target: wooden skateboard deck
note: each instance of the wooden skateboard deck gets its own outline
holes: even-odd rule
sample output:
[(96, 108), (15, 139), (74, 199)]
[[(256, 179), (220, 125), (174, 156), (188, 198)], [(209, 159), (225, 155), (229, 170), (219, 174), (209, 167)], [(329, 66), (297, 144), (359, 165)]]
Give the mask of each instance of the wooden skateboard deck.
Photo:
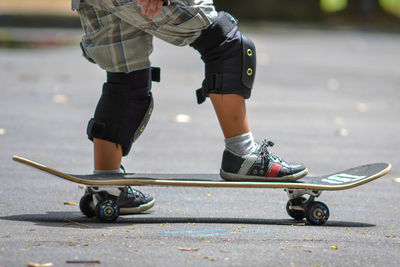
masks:
[[(251, 188), (281, 188), (285, 190), (289, 198), (286, 207), (287, 214), (297, 220), (301, 220), (305, 219), (308, 223), (316, 225), (322, 225), (329, 219), (329, 209), (324, 203), (313, 200), (319, 196), (323, 190), (344, 190), (359, 186), (379, 178), (388, 173), (392, 168), (389, 163), (376, 163), (364, 165), (348, 169), (343, 171), (321, 176), (314, 177), (308, 176), (294, 182), (274, 182), (230, 181), (222, 180), (218, 174), (177, 174), (133, 173), (109, 175), (77, 175), (67, 174), (22, 157), (14, 156), (12, 159), (18, 162), (35, 168), (69, 181), (90, 186), (99, 186), (99, 191), (84, 195), (81, 199), (80, 204), (80, 208), (83, 213), (89, 217), (95, 217), (104, 222), (113, 222), (118, 218), (119, 214), (118, 197), (109, 195), (105, 190), (101, 191), (101, 186), (149, 185), (158, 186), (214, 187)], [(97, 200), (96, 205), (93, 205), (95, 197)]]
[(110, 175), (79, 175), (67, 174), (19, 156), (14, 156), (13, 160), (30, 166), (69, 181), (86, 185), (99, 186), (145, 185), (162, 186), (176, 186), (199, 187), (233, 187), (256, 188), (275, 188), (298, 189), (329, 190), (342, 190), (352, 188), (367, 183), (385, 175), (391, 170), (391, 165), (387, 163), (375, 163), (356, 167), (332, 174), (314, 177), (305, 177), (295, 182), (262, 182), (228, 181), (222, 180), (218, 174), (167, 174), (145, 173), (133, 173)]

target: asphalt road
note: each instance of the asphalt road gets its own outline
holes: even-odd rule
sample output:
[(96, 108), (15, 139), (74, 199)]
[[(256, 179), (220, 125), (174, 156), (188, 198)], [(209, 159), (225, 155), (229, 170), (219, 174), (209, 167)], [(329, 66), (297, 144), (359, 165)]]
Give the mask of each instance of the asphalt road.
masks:
[[(144, 192), (152, 194), (158, 201), (153, 209), (141, 215), (120, 217), (115, 223), (105, 224), (84, 217), (77, 206), (63, 204), (68, 201), (78, 202), (84, 190), (77, 185), (17, 164), (10, 159), (16, 153), (69, 173), (90, 173), (92, 169), (92, 147), (85, 134), (86, 125), (96, 105), (104, 78), (103, 71), (82, 59), (78, 46), (55, 48), (0, 50), (0, 266), (26, 266), (28, 262), (51, 263), (55, 266), (200, 266), (208, 265), (227, 266), (395, 266), (400, 264), (400, 184), (394, 178), (400, 177), (400, 123), (400, 35), (357, 31), (353, 30), (327, 31), (273, 25), (255, 30), (243, 29), (257, 44), (258, 60), (257, 78), (252, 98), (248, 102), (248, 111), (253, 133), (258, 140), (269, 139), (277, 143), (272, 151), (289, 161), (303, 162), (313, 175), (324, 174), (371, 162), (391, 162), (393, 171), (383, 178), (352, 190), (323, 193), (319, 199), (329, 205), (331, 217), (325, 226), (319, 227), (291, 220), (285, 210), (287, 198), (283, 190), (154, 187), (141, 187)], [(155, 109), (147, 130), (134, 146), (133, 153), (123, 161), (129, 172), (218, 173), (223, 149), (223, 138), (209, 101), (197, 106), (194, 91), (201, 85), (203, 66), (198, 55), (188, 47), (177, 48), (156, 40), (152, 63), (162, 68), (162, 82), (153, 86)], [(99, 263), (70, 264), (66, 261), (95, 261)]]

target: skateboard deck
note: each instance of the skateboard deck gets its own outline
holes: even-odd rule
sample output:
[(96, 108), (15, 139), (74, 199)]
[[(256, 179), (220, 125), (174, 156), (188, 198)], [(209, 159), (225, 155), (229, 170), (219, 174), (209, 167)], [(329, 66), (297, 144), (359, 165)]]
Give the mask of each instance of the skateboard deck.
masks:
[(218, 174), (177, 174), (143, 173), (132, 173), (109, 175), (81, 175), (67, 174), (22, 157), (14, 156), (13, 160), (41, 170), (69, 181), (86, 185), (99, 186), (147, 185), (160, 186), (176, 186), (199, 187), (233, 187), (256, 188), (276, 188), (299, 189), (328, 190), (344, 190), (364, 184), (383, 176), (391, 170), (391, 165), (387, 163), (375, 163), (356, 167), (339, 172), (327, 175), (312, 177), (307, 176), (294, 182), (267, 182), (245, 181), (228, 181), (222, 180)]
[[(289, 199), (286, 206), (286, 210), (291, 217), (297, 220), (301, 220), (305, 218), (309, 223), (317, 225), (323, 224), (328, 220), (329, 214), (329, 210), (325, 203), (314, 201), (315, 198), (319, 197), (322, 191), (329, 191), (350, 189), (372, 181), (381, 177), (388, 173), (392, 167), (389, 163), (376, 163), (359, 166), (327, 175), (317, 176), (306, 176), (294, 182), (266, 182), (244, 181), (228, 181), (222, 180), (218, 174), (172, 174), (150, 173), (133, 173), (106, 175), (80, 175), (68, 174), (19, 156), (13, 156), (13, 160), (18, 162), (35, 168), (69, 181), (90, 186), (121, 186), (130, 185), (134, 186), (141, 185), (164, 186), (207, 187), (257, 188), (282, 188), (287, 192)], [(98, 195), (102, 200), (94, 208), (96, 217), (105, 222), (113, 222), (119, 215), (117, 200)], [(88, 215), (85, 211), (90, 208), (80, 206), (81, 210), (84, 214)], [(112, 215), (107, 216), (107, 212)]]

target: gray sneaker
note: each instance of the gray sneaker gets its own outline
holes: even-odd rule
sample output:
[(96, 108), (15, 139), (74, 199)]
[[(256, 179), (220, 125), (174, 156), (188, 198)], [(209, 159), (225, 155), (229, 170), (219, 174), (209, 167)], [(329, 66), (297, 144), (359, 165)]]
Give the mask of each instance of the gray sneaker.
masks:
[(307, 175), (308, 171), (302, 164), (288, 163), (268, 151), (268, 147), (272, 147), (275, 143), (265, 140), (261, 144), (257, 142), (257, 148), (250, 154), (243, 156), (237, 155), (228, 150), (224, 150), (220, 175), (224, 180), (243, 181), (295, 181)]
[(153, 207), (155, 203), (154, 198), (149, 195), (144, 194), (140, 191), (135, 189), (130, 186), (123, 187), (113, 188), (109, 187), (105, 188), (99, 187), (88, 187), (85, 194), (93, 194), (93, 203), (94, 207), (96, 206), (98, 201), (101, 201), (97, 198), (95, 193), (97, 193), (101, 196), (103, 194), (107, 194), (115, 197), (120, 210), (120, 214), (133, 214), (140, 213), (149, 209)]

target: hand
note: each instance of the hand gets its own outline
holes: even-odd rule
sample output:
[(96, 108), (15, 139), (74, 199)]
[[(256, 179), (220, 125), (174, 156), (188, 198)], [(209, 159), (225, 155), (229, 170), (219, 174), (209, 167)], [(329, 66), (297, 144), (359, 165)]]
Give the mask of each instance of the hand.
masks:
[[(160, 12), (163, 5), (164, 1), (160, 0), (137, 0), (139, 4), (140, 4), (142, 8), (141, 10), (142, 14), (146, 15), (151, 19), (158, 15)], [(168, 6), (170, 4), (169, 0), (168, 2)]]

